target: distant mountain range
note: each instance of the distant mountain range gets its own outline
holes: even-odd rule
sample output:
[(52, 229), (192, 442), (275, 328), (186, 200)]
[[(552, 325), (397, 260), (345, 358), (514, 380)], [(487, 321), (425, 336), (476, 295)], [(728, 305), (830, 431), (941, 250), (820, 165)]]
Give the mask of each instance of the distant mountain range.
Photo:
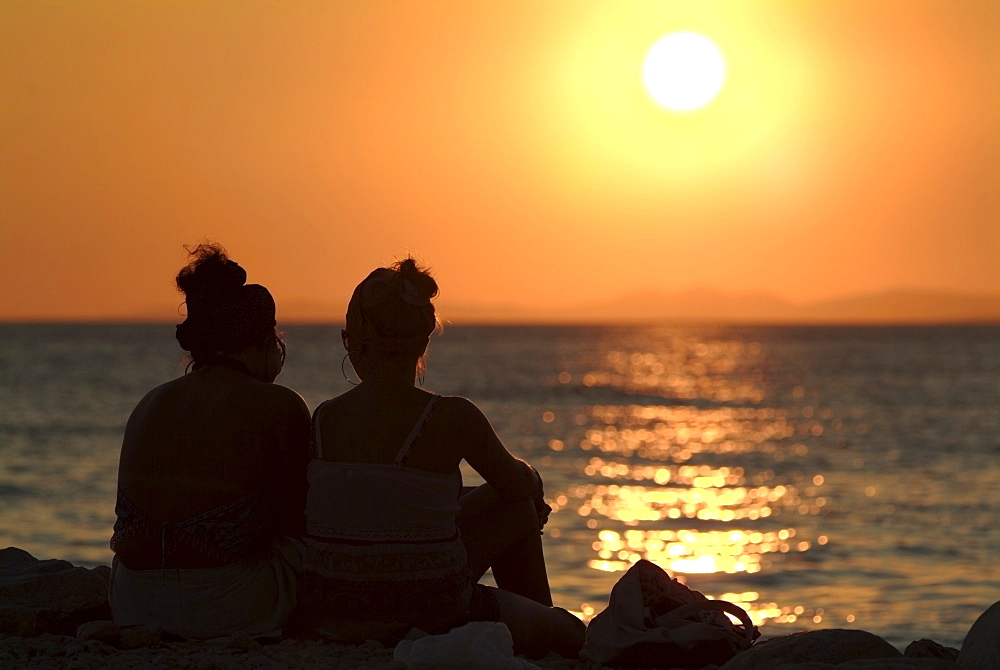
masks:
[(484, 306), (442, 305), (442, 312), (451, 322), (528, 322), (612, 323), (682, 321), (744, 323), (856, 323), (860, 324), (923, 323), (1000, 323), (1000, 294), (967, 294), (939, 291), (898, 290), (876, 294), (847, 297), (804, 304), (794, 304), (767, 294), (755, 293), (734, 293), (705, 288), (698, 288), (672, 293), (652, 290), (630, 293), (609, 300), (571, 305), (555, 309), (535, 310), (510, 306)]
[[(439, 302), (439, 313), (452, 324), (475, 323), (576, 323), (581, 324), (666, 322), (673, 321), (732, 323), (803, 324), (845, 323), (852, 324), (1000, 323), (1000, 294), (977, 294), (923, 290), (900, 290), (800, 304), (791, 303), (767, 294), (729, 292), (707, 288), (694, 288), (677, 292), (649, 290), (624, 294), (612, 299), (536, 309), (512, 304), (467, 304)], [(290, 300), (278, 304), (278, 318), (280, 323), (321, 323), (342, 322), (346, 304)], [(158, 322), (183, 320), (176, 304), (114, 314), (94, 321), (147, 321)]]

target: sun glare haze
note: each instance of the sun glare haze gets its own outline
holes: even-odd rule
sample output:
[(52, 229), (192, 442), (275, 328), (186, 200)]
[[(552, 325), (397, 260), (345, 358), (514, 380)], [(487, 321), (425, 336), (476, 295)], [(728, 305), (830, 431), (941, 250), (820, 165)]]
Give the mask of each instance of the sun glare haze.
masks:
[[(5, 140), (0, 169), (0, 282), (22, 288), (0, 296), (0, 319), (173, 319), (180, 301), (169, 279), (185, 258), (182, 244), (219, 240), (277, 295), (280, 320), (338, 320), (353, 284), (371, 268), (412, 252), (433, 267), (442, 282), (441, 306), (448, 318), (511, 321), (739, 317), (849, 313), (809, 310), (814, 302), (911, 290), (965, 295), (1000, 294), (1000, 195), (999, 57), (993, 43), (1000, 28), (1000, 5), (972, 0), (950, 2), (724, 3), (711, 1), (534, 3), (397, 2), (264, 4), (248, 3), (98, 5), (17, 0), (0, 5), (0, 132)], [(668, 65), (677, 40), (702, 49), (690, 74)], [(921, 315), (923, 293), (871, 312), (890, 319), (897, 306)]]

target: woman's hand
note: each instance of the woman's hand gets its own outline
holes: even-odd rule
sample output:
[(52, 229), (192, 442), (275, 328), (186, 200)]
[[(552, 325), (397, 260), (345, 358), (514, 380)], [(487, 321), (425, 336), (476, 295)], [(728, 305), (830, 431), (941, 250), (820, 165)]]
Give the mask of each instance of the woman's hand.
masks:
[(547, 522), (552, 509), (545, 501), (542, 496), (538, 496), (533, 500), (539, 521), (539, 530), (540, 534), (543, 534), (543, 529)]
[(537, 481), (536, 487), (532, 495), (532, 499), (538, 518), (540, 535), (543, 533), (543, 529), (548, 521), (552, 508), (544, 499), (544, 486), (540, 475), (534, 467), (527, 465), (534, 474)]

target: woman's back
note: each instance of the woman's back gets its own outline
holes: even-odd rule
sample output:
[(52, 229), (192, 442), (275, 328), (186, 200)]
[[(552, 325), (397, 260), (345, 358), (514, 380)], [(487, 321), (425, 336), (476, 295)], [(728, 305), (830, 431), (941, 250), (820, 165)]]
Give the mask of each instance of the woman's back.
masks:
[[(310, 492), (307, 504), (307, 533), (314, 536), (359, 540), (447, 540), (456, 537), (455, 517), (459, 510), (458, 500), (461, 489), (461, 477), (456, 467), (444, 472), (414, 466), (412, 461), (442, 465), (422, 456), (426, 446), (423, 434), (441, 399), (437, 395), (421, 394), (422, 408), (402, 439), (398, 417), (384, 416), (385, 421), (375, 422), (363, 412), (350, 413), (352, 402), (342, 403), (338, 409), (336, 398), (320, 406), (316, 412), (314, 447), (316, 458), (309, 465)], [(404, 406), (402, 415), (408, 418), (409, 413)], [(399, 440), (394, 450), (391, 440)], [(350, 444), (351, 449), (343, 449), (344, 443)]]
[(455, 406), (464, 399), (438, 396), (413, 387), (364, 384), (324, 403), (314, 412), (314, 442), (318, 437), (324, 446), (321, 458), (328, 461), (385, 464), (393, 463), (415, 427), (419, 427), (404, 461), (406, 466), (446, 474), (456, 471), (463, 456), (461, 427), (455, 424)]
[(463, 459), (499, 491), (512, 498), (529, 496), (537, 483), (523, 463), (512, 458), (479, 408), (465, 397), (440, 395), (424, 422), (419, 420), (433, 394), (411, 386), (367, 382), (324, 403), (314, 413), (314, 436), (324, 441), (323, 460), (362, 463), (393, 463), (399, 449), (415, 426), (419, 424), (420, 428), (405, 459), (405, 466), (443, 474), (456, 473)]
[(260, 554), (279, 535), (300, 536), (303, 526), (308, 411), (300, 397), (288, 389), (261, 382), (233, 369), (216, 366), (188, 374), (151, 390), (136, 407), (126, 428), (119, 468), (118, 514), (111, 546), (127, 565), (137, 570), (164, 567), (209, 567)]
[[(237, 371), (217, 365), (168, 382), (150, 391), (133, 411), (126, 428), (119, 467), (119, 489), (152, 520), (177, 522), (225, 503), (242, 494), (273, 484), (294, 495), (291, 470), (296, 464), (303, 473), (305, 456), (300, 449), (305, 440), (307, 410), (298, 395), (284, 387), (263, 383)], [(300, 474), (298, 486), (303, 487)]]

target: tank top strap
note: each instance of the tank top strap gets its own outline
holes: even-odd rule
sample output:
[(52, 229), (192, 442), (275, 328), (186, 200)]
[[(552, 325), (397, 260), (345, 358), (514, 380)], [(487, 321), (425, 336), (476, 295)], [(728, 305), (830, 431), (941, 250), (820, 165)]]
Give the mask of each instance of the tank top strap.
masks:
[(419, 436), (429, 416), (434, 405), (440, 396), (436, 394), (432, 394), (422, 413), (403, 444), (394, 461), (397, 464), (402, 465), (409, 455), (413, 445)]
[(322, 459), (323, 457), (320, 428), (317, 418), (320, 410), (329, 400), (328, 400), (318, 405), (312, 415), (313, 437), (313, 444), (315, 452), (315, 457)]

